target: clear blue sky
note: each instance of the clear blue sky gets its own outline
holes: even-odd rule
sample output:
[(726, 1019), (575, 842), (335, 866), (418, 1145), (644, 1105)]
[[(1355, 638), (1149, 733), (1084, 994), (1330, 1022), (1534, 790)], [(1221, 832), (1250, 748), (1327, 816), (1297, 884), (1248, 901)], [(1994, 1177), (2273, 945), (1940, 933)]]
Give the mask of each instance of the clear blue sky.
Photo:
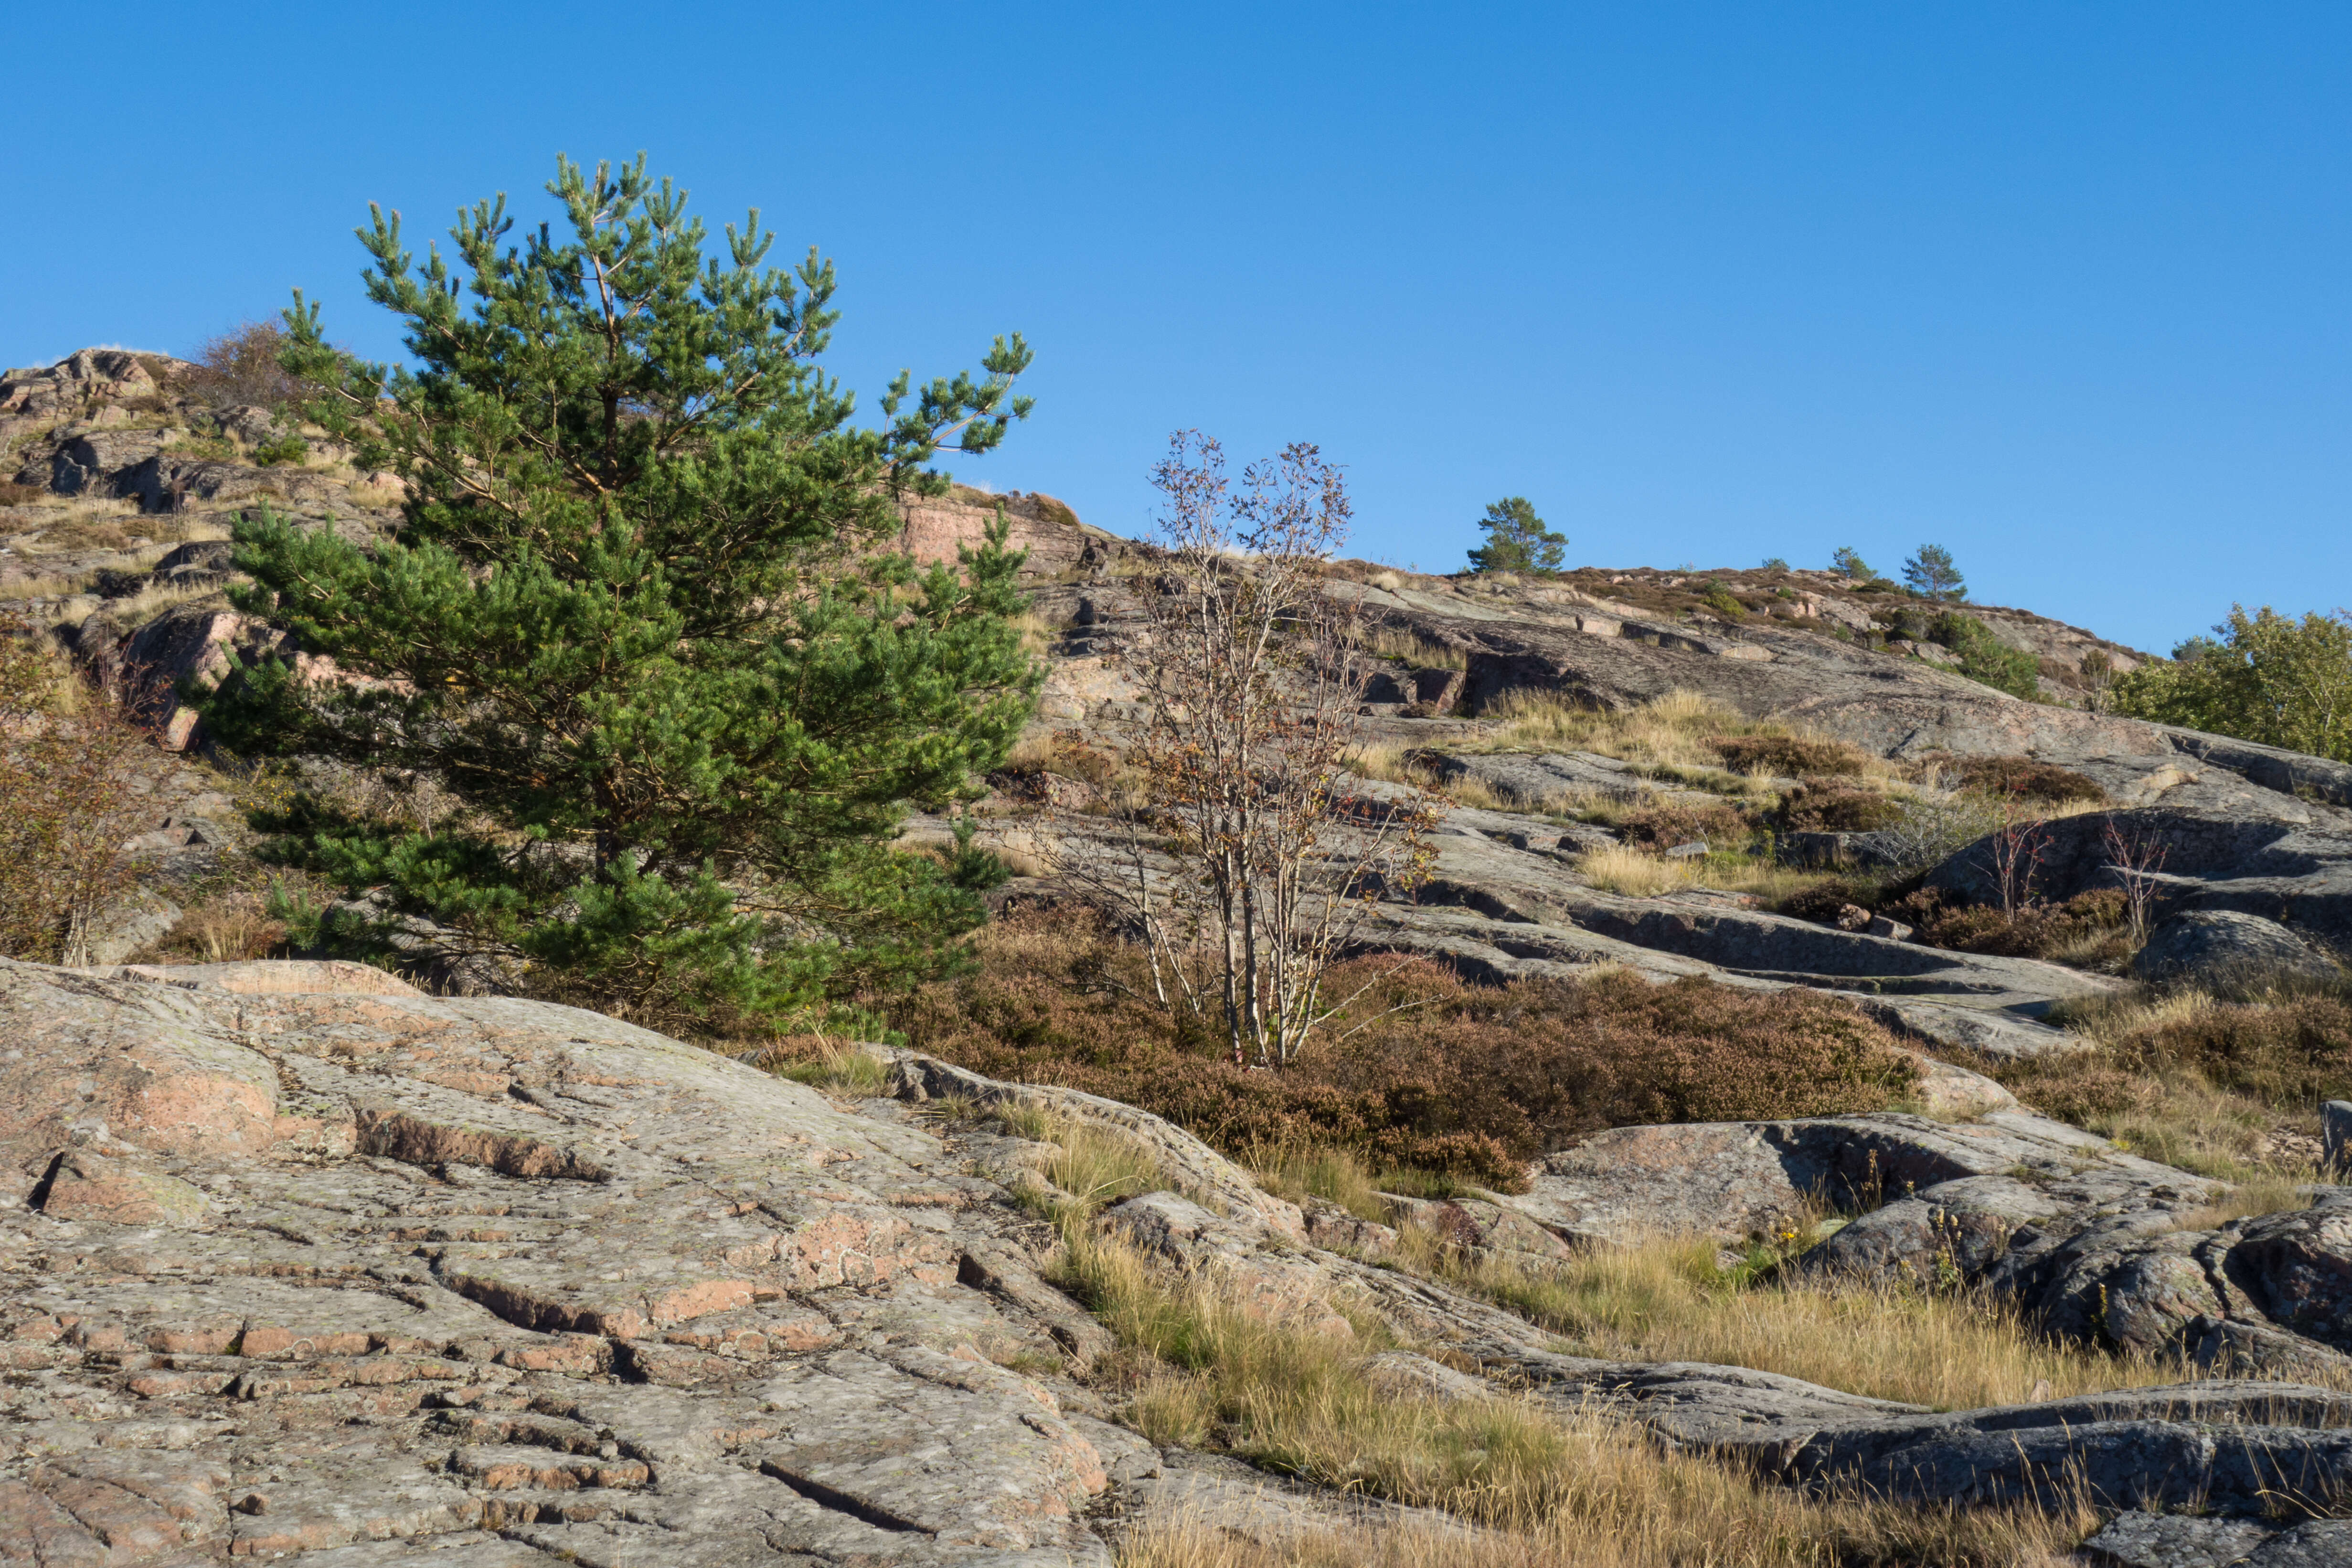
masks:
[(835, 367), (854, 387), (971, 363), (994, 331), (1021, 329), (1037, 348), (1035, 418), (961, 478), (1056, 494), (1115, 531), (1145, 526), (1150, 465), (1174, 427), (1206, 427), (1241, 454), (1310, 438), (1351, 469), (1360, 554), (1444, 571), (1459, 566), (1486, 500), (1526, 493), (1583, 563), (1822, 564), (1844, 542), (1886, 571), (1924, 540), (1951, 547), (1981, 600), (2024, 605), (2159, 650), (2245, 600), (2298, 612), (2352, 601), (2352, 5), (7, 5), (0, 51), (53, 88), (18, 100), (0, 163), (0, 363), (28, 363), (97, 341), (177, 352), (304, 287), (325, 302), (331, 334), (378, 356), (397, 352), (387, 321), (359, 298), (353, 226), (375, 198), (436, 235), (458, 204), (504, 188), (534, 215), (554, 156), (652, 155), (716, 226), (756, 203), (793, 252), (817, 243), (843, 272)]

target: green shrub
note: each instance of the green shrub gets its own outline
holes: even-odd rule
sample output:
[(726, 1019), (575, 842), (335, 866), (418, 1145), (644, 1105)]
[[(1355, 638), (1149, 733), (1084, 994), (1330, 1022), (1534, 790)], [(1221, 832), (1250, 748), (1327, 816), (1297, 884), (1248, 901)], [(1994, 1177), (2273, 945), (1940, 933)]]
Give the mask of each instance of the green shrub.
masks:
[(252, 456), (256, 465), (265, 468), (287, 464), (297, 464), (307, 460), (310, 450), (309, 442), (298, 435), (286, 434), (253, 447)]
[(235, 444), (224, 437), (200, 437), (190, 435), (184, 436), (173, 444), (172, 449), (174, 456), (209, 461), (232, 462), (237, 456)]
[(2108, 699), (2116, 713), (2236, 737), (2341, 762), (2352, 762), (2352, 613), (2307, 614), (2298, 621), (2264, 606), (2252, 616), (2234, 605), (2228, 620), (2214, 627), (2219, 638), (2195, 638), (2175, 649), (2172, 662), (2151, 662), (2114, 679)]
[(1970, 679), (2018, 697), (2034, 700), (2039, 695), (2039, 662), (2034, 655), (2002, 644), (1979, 620), (1954, 610), (1938, 614), (1927, 630), (1928, 638), (1958, 654), (1959, 672)]
[(1704, 586), (1700, 595), (1703, 603), (1727, 619), (1737, 621), (1744, 618), (1747, 613), (1746, 607), (1733, 594), (1730, 589), (1719, 581), (1711, 579)]

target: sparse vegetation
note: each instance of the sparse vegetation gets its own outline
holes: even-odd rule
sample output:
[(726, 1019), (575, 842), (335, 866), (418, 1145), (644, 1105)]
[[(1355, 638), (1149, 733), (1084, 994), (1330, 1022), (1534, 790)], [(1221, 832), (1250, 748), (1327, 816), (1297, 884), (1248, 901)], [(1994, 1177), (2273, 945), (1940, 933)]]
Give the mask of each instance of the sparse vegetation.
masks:
[(1489, 700), (1480, 716), (1497, 726), (1475, 743), (1481, 748), (1496, 752), (1576, 750), (1640, 763), (1705, 768), (1717, 766), (1724, 758), (1716, 742), (1721, 738), (1756, 733), (1786, 733), (1780, 727), (1753, 724), (1699, 693), (1675, 690), (1637, 707), (1615, 710), (1580, 706), (1549, 692), (1510, 689)]
[(1705, 843), (1713, 848), (1737, 849), (1745, 846), (1753, 831), (1748, 819), (1733, 807), (1718, 800), (1666, 799), (1641, 805), (1619, 816), (1616, 825), (1631, 844), (1664, 849), (1695, 843)]
[(1422, 1270), (1507, 1307), (1563, 1337), (1570, 1352), (1603, 1359), (1706, 1363), (1754, 1368), (1869, 1396), (1948, 1409), (1969, 1409), (2189, 1380), (2195, 1371), (2178, 1359), (2112, 1354), (2095, 1347), (2054, 1342), (2000, 1298), (1940, 1288), (1933, 1277), (1892, 1284), (1808, 1279), (1777, 1267), (1813, 1243), (1812, 1227), (1799, 1218), (1780, 1237), (1754, 1246), (1730, 1268), (1720, 1260), (1725, 1249), (1711, 1240), (1662, 1236), (1583, 1252), (1556, 1265), (1529, 1264), (1490, 1254), (1466, 1260), (1426, 1231), (1406, 1233), (1407, 1254)]
[(1696, 889), (1750, 895), (1768, 904), (1779, 903), (1822, 879), (1825, 873), (1798, 869), (1734, 851), (1669, 859), (1649, 850), (1618, 844), (1588, 850), (1577, 858), (1576, 869), (1597, 889), (1631, 897), (1647, 897)]
[(1411, 668), (1465, 668), (1468, 660), (1465, 650), (1456, 646), (1430, 642), (1411, 631), (1376, 625), (1365, 630), (1360, 640), (1363, 650), (1373, 657), (1398, 660)]

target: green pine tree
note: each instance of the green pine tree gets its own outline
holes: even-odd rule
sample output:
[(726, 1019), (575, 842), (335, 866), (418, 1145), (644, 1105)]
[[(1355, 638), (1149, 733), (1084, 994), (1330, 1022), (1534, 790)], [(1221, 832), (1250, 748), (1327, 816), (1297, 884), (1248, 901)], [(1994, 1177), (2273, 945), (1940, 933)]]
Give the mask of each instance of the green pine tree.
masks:
[(947, 808), (1003, 757), (1032, 709), (1042, 673), (1020, 645), (1015, 569), (1002, 523), (953, 570), (893, 553), (901, 499), (945, 490), (937, 453), (987, 451), (1030, 406), (1009, 389), (1031, 356), (1019, 336), (997, 341), (982, 374), (890, 386), (880, 429), (853, 425), (854, 400), (816, 366), (833, 326), (834, 268), (813, 252), (793, 273), (761, 267), (771, 243), (755, 210), (714, 259), (680, 190), (646, 177), (643, 159), (617, 171), (557, 163), (568, 232), (542, 225), (511, 247), (504, 196), (461, 214), (452, 235), (464, 282), (436, 251), (414, 267), (395, 215), (363, 230), (369, 297), (403, 318), (414, 369), (362, 363), (327, 346), (315, 305), (288, 310), (288, 371), (328, 390), (308, 411), (368, 468), (390, 469), (410, 487), (396, 538), (366, 547), (265, 512), (236, 528), (240, 607), (287, 626), (300, 651), (331, 659), (341, 679), (313, 679), (282, 658), (241, 668), (206, 700), (207, 721), (232, 748), (313, 755), (438, 783), (464, 806), (450, 820), (403, 824), (302, 796), (277, 819), (280, 852), (377, 900), (388, 916), (421, 916), (539, 972), (560, 993), (660, 1018), (782, 1016), (938, 972), (982, 913), (975, 891), (1001, 873), (966, 844), (944, 863), (889, 847), (908, 804)]
[(1904, 564), (1904, 577), (1910, 587), (1925, 597), (1952, 603), (1963, 602), (1968, 595), (1964, 581), (1948, 550), (1937, 544), (1926, 544)]
[(1568, 540), (1565, 535), (1547, 529), (1527, 498), (1511, 496), (1490, 504), (1477, 524), (1487, 534), (1485, 543), (1468, 554), (1472, 569), (1477, 572), (1551, 572), (1560, 570)]

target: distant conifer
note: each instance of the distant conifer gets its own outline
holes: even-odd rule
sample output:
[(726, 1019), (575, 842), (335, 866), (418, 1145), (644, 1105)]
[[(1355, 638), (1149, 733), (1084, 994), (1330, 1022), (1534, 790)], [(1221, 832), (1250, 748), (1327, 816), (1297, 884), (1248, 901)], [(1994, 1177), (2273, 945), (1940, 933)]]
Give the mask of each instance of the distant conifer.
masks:
[(1549, 572), (1560, 570), (1568, 540), (1565, 535), (1547, 529), (1527, 498), (1511, 496), (1490, 504), (1478, 524), (1486, 533), (1486, 542), (1468, 555), (1474, 572)]

